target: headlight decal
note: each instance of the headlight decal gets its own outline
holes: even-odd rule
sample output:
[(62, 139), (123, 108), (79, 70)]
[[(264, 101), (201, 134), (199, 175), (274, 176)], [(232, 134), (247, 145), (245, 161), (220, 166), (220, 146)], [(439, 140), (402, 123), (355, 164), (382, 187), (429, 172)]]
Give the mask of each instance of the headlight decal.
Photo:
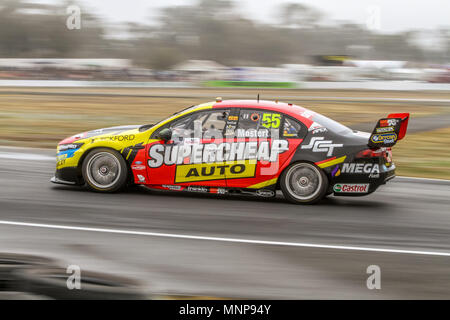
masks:
[(74, 154), (76, 150), (78, 150), (84, 144), (82, 143), (73, 143), (69, 144), (59, 145), (58, 148), (57, 158), (60, 159), (64, 158), (65, 159), (73, 157)]

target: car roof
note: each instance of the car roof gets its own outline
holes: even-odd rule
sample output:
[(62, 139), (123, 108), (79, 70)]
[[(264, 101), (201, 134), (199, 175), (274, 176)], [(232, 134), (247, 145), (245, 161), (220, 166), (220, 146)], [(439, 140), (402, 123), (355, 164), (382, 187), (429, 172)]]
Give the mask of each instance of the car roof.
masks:
[(277, 112), (284, 113), (301, 121), (309, 127), (313, 122), (310, 118), (316, 113), (303, 107), (289, 103), (275, 101), (259, 100), (224, 100), (222, 101), (217, 101), (212, 103), (212, 108), (249, 108), (254, 109), (269, 110)]

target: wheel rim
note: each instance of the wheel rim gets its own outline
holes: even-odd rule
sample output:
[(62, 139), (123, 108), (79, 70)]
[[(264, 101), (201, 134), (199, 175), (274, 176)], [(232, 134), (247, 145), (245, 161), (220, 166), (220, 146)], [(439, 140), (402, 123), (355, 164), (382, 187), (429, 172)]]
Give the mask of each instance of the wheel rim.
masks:
[(286, 186), (290, 194), (295, 198), (299, 200), (306, 201), (314, 198), (320, 191), (323, 181), (322, 177), (320, 173), (319, 169), (312, 165), (307, 163), (301, 163), (291, 167), (286, 175)]
[(114, 185), (120, 177), (121, 169), (120, 163), (117, 158), (113, 155), (107, 152), (101, 152), (96, 154), (91, 158), (89, 160), (87, 164), (87, 175), (89, 180), (91, 184), (98, 188), (103, 189), (108, 188)]

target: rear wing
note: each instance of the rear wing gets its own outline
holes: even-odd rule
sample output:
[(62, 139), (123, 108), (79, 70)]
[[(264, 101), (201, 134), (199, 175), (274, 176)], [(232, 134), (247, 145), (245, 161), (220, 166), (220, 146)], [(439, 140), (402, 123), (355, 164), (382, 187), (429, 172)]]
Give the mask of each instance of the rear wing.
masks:
[(390, 115), (386, 118), (380, 119), (374, 129), (369, 139), (368, 145), (370, 148), (391, 147), (395, 145), (399, 140), (403, 139), (406, 134), (410, 113), (395, 113)]

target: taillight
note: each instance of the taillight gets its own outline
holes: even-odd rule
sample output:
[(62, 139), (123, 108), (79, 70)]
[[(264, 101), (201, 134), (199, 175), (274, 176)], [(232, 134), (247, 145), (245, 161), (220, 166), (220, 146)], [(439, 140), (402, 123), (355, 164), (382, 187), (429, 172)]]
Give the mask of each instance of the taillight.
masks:
[(356, 159), (367, 158), (374, 158), (383, 157), (388, 163), (392, 162), (392, 155), (391, 148), (380, 148), (375, 150), (371, 149), (366, 149), (359, 152), (358, 153), (355, 157)]
[(384, 154), (384, 158), (386, 161), (386, 163), (391, 163), (392, 161), (392, 152), (391, 148), (386, 148), (386, 150)]
[(374, 150), (370, 149), (366, 149), (361, 151), (357, 154), (355, 158), (371, 158), (378, 157), (382, 156), (384, 152), (384, 148), (381, 148), (379, 149)]

